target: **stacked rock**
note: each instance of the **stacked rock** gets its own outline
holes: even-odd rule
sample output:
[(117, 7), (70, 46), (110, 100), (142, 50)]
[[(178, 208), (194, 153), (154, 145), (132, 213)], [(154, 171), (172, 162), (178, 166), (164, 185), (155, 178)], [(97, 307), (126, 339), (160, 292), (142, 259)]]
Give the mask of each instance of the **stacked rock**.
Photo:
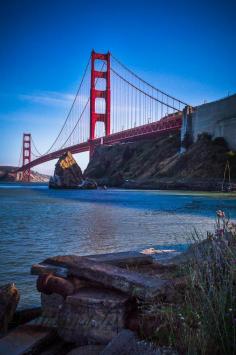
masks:
[(153, 259), (149, 256), (132, 252), (128, 255), (124, 256), (125, 253), (111, 254), (111, 258), (108, 253), (104, 257), (98, 256), (83, 257), (73, 255), (65, 256), (59, 256), (46, 259), (43, 262), (32, 267), (32, 273), (38, 275), (37, 286), (38, 290), (41, 294), (43, 314), (46, 317), (55, 318), (58, 334), (64, 341), (82, 344), (106, 344), (123, 329), (127, 327), (127, 320), (136, 307), (136, 299), (145, 302), (161, 297), (167, 284), (166, 280), (160, 279), (130, 271), (123, 267), (116, 266), (132, 265), (141, 263), (146, 264), (151, 264)]

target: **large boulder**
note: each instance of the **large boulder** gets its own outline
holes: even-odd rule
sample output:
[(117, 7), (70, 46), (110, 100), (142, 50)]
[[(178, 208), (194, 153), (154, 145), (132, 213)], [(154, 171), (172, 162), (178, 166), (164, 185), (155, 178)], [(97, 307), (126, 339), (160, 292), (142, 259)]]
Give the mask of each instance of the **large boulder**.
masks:
[(58, 189), (59, 188), (63, 188), (63, 189), (67, 188), (90, 189), (97, 189), (97, 184), (92, 181), (84, 179), (81, 169), (70, 152), (68, 151), (61, 156), (55, 166), (54, 175), (50, 178), (49, 183), (49, 187)]

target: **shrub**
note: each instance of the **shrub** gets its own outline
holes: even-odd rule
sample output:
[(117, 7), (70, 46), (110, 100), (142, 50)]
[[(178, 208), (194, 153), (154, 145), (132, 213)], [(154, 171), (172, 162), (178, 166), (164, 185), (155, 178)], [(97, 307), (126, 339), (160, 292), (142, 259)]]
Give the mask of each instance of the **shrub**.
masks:
[(198, 140), (204, 140), (211, 141), (212, 139), (212, 135), (208, 134), (210, 133), (205, 132), (204, 133), (198, 134)]
[(224, 138), (222, 137), (216, 137), (213, 141), (213, 143), (219, 146), (221, 146), (227, 148), (228, 148), (227, 144)]

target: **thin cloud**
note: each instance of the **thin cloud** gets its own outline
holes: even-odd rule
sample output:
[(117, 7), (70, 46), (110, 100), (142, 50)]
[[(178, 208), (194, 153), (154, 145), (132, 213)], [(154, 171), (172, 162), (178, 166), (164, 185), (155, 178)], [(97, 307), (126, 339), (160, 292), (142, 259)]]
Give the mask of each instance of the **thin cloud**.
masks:
[(43, 92), (45, 93), (31, 94), (20, 94), (18, 99), (22, 100), (37, 104), (48, 106), (67, 106), (73, 102), (74, 96), (75, 95), (67, 93), (51, 92)]
[(43, 114), (37, 113), (24, 110), (22, 111), (15, 112), (4, 114), (0, 114), (0, 123), (4, 123), (6, 122), (19, 125), (23, 125), (23, 131), (25, 126), (26, 127), (34, 125), (39, 126), (37, 125), (42, 126), (42, 124), (46, 124), (48, 126), (52, 126), (55, 130), (55, 125), (59, 124), (58, 125), (58, 127), (62, 124), (63, 124), (65, 118), (64, 115), (53, 114), (51, 113), (46, 112)]

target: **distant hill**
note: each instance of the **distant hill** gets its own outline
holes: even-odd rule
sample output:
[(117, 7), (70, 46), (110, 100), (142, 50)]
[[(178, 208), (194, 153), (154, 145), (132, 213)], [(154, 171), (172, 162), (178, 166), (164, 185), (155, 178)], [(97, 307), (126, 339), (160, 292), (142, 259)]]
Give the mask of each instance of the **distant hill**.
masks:
[[(16, 170), (19, 168), (12, 166), (0, 166), (0, 182), (2, 181), (9, 182), (13, 182), (17, 181)], [(31, 170), (31, 182), (48, 182), (50, 177), (50, 176), (38, 173), (38, 172)]]

